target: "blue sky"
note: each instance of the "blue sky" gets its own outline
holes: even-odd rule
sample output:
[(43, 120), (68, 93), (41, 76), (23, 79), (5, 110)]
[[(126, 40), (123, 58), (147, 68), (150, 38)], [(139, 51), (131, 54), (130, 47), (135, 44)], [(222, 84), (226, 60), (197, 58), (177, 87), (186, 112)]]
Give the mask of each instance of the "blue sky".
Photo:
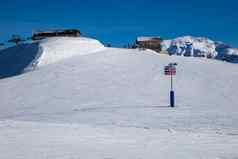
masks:
[(214, 40), (223, 41), (235, 47), (238, 47), (238, 1), (234, 0), (177, 0), (172, 1), (156, 0), (139, 0), (135, 1), (129, 0), (103, 0), (99, 1), (95, 0), (50, 0), (52, 1), (43, 0), (39, 1), (35, 0), (1, 0), (0, 11), (0, 42), (5, 42), (13, 34), (20, 34), (23, 36), (30, 36), (33, 30), (44, 29), (77, 28), (86, 36), (92, 37), (96, 38), (105, 43), (111, 43), (112, 45), (121, 46), (129, 42), (133, 42), (137, 36), (149, 36), (153, 35), (160, 36), (166, 39), (184, 35), (203, 36), (208, 37)]

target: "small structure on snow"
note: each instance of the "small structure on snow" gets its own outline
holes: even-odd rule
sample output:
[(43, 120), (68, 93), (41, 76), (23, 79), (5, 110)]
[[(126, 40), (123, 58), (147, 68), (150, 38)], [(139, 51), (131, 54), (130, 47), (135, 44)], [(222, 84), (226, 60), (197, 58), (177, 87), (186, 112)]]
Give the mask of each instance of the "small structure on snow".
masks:
[(81, 34), (80, 30), (74, 29), (66, 29), (64, 30), (60, 30), (44, 31), (40, 31), (34, 32), (32, 36), (32, 40), (41, 40), (45, 38), (54, 37), (80, 37), (81, 35)]
[(138, 37), (136, 41), (136, 45), (140, 48), (146, 49), (150, 49), (156, 51), (156, 52), (160, 52), (162, 47), (161, 46), (162, 41), (163, 41), (161, 37)]

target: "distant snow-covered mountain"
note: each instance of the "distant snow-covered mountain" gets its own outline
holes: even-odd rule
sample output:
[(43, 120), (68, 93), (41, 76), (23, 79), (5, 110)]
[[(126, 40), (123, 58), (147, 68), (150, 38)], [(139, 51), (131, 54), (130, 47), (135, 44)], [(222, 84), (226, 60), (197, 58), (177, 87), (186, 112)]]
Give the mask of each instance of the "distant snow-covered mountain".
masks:
[(232, 47), (228, 45), (221, 42), (219, 42), (213, 41), (207, 38), (201, 37), (183, 36), (185, 37), (180, 37), (170, 40), (164, 40), (162, 44), (162, 49), (163, 51), (167, 51), (171, 55), (191, 56), (198, 57), (204, 57), (218, 59), (236, 63), (238, 62), (238, 49)]

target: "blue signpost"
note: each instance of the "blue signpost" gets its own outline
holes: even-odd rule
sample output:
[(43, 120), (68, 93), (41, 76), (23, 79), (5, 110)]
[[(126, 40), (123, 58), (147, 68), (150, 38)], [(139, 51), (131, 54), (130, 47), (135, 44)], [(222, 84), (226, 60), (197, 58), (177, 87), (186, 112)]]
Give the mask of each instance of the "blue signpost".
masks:
[(169, 63), (169, 65), (165, 66), (164, 70), (164, 74), (168, 76), (170, 76), (171, 80), (171, 84), (170, 97), (170, 105), (171, 107), (175, 107), (175, 93), (173, 87), (173, 76), (176, 75), (176, 69), (177, 63)]

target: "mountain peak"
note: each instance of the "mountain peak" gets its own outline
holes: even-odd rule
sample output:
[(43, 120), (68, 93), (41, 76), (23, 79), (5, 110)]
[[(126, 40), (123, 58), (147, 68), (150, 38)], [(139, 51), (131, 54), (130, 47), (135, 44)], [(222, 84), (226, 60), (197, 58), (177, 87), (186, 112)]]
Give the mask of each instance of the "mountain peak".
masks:
[(197, 37), (186, 35), (188, 36), (184, 36), (169, 40), (164, 40), (162, 44), (162, 48), (164, 51), (168, 51), (169, 54), (172, 55), (191, 56), (196, 57), (202, 57), (218, 59), (236, 63), (238, 60), (238, 50), (222, 42), (217, 42), (205, 37)]

